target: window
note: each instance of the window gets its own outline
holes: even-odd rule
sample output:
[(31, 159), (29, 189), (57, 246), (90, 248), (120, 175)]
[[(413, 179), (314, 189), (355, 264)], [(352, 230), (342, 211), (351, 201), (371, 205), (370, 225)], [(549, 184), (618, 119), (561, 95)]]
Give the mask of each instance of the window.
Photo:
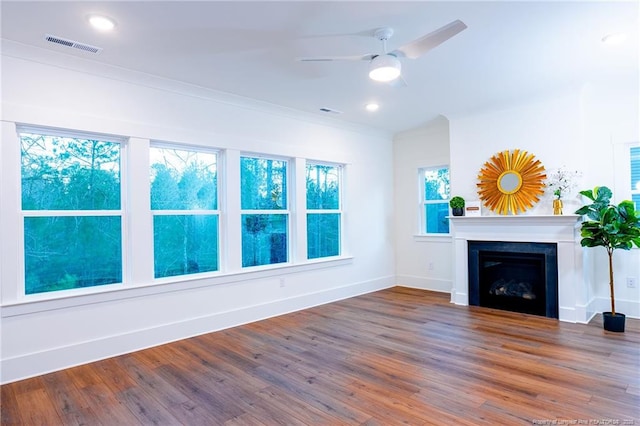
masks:
[[(316, 268), (306, 263), (343, 261), (344, 243), (343, 179), (346, 168), (342, 164), (307, 160), (301, 157), (290, 159), (230, 150), (223, 154), (229, 165), (229, 180), (224, 177), (220, 151), (204, 146), (182, 145), (145, 139), (21, 125), (17, 127), (16, 142), (7, 145), (7, 159), (20, 158), (1, 170), (7, 209), (3, 210), (3, 226), (8, 234), (6, 240), (16, 241), (16, 262), (3, 259), (2, 271), (12, 285), (5, 300), (40, 300), (132, 289), (152, 283), (166, 284), (191, 278), (205, 279), (209, 282), (227, 282), (227, 276), (239, 273), (248, 268), (287, 266)], [(8, 184), (21, 177), (19, 199)]]
[(288, 262), (288, 229), (289, 219), (287, 189), (287, 162), (283, 160), (244, 156), (240, 158), (241, 174), (240, 190), (241, 194), (242, 251), (242, 267), (265, 265)]
[(329, 165), (307, 164), (306, 169), (306, 196), (307, 218), (307, 258), (312, 259), (339, 255), (341, 246), (340, 242), (341, 228), (340, 193), (340, 183), (341, 167)]
[(153, 146), (150, 149), (151, 207), (153, 215), (154, 255), (154, 277), (158, 278), (214, 271), (219, 270), (219, 218), (217, 188), (217, 153), (198, 150), (179, 149), (171, 147)]
[(120, 283), (123, 275), (121, 183), (121, 141), (98, 139), (85, 135), (78, 137), (48, 132), (19, 131), (21, 154), (21, 199), (24, 230), (24, 254), (25, 294), (32, 294)]
[(426, 168), (420, 170), (420, 181), (422, 205), (421, 208), (421, 213), (423, 232), (427, 234), (438, 234), (449, 233), (449, 222), (447, 218), (449, 214), (449, 207), (448, 202), (450, 197), (449, 180), (449, 167), (438, 167), (436, 168)]
[(631, 193), (632, 199), (635, 204), (636, 210), (640, 210), (640, 146), (635, 146), (630, 148), (630, 158), (631, 180)]

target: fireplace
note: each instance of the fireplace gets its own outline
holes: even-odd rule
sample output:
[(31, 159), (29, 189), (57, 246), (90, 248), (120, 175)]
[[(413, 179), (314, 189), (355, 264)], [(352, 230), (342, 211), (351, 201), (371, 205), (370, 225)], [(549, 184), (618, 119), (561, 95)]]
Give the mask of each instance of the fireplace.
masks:
[[(557, 279), (556, 284), (557, 290), (557, 318), (561, 321), (587, 323), (596, 313), (591, 286), (584, 271), (583, 258), (589, 254), (584, 252), (579, 242), (579, 215), (528, 215), (503, 215), (450, 217), (451, 229), (453, 240), (453, 268), (451, 302), (461, 305), (467, 305), (474, 301), (470, 291), (469, 262), (469, 243), (474, 242), (525, 243), (549, 243), (556, 246)], [(509, 289), (508, 280), (501, 292), (517, 292), (512, 283)], [(553, 300), (555, 296), (549, 296), (549, 291), (545, 291), (545, 298)]]
[(507, 242), (498, 241), (468, 241), (469, 304), (473, 305), (543, 316), (558, 319), (558, 290), (557, 245), (552, 243)]

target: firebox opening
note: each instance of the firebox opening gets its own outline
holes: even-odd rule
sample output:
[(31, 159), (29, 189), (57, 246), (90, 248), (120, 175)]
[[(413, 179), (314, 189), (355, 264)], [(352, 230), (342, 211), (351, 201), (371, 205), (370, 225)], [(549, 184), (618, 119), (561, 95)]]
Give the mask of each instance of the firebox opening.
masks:
[(536, 315), (558, 318), (557, 285), (557, 252), (556, 244), (546, 243), (525, 243), (511, 242), (469, 241), (469, 304)]

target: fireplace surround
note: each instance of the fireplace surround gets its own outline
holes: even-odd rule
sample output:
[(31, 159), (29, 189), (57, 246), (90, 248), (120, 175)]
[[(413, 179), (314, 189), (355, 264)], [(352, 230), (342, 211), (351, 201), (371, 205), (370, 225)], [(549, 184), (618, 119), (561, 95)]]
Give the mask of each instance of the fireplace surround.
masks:
[(557, 275), (557, 243), (486, 241), (468, 241), (469, 304), (479, 306), (549, 317), (558, 319)]
[(493, 215), (491, 216), (476, 216), (450, 217), (451, 229), (453, 240), (453, 279), (451, 295), (452, 304), (469, 305), (469, 268), (468, 253), (470, 241), (486, 241), (540, 243), (551, 243), (556, 245), (557, 265), (557, 318), (562, 321), (570, 322), (587, 323), (595, 313), (589, 311), (589, 287), (584, 279), (583, 262), (583, 250), (579, 243), (579, 215), (523, 215), (501, 216)]

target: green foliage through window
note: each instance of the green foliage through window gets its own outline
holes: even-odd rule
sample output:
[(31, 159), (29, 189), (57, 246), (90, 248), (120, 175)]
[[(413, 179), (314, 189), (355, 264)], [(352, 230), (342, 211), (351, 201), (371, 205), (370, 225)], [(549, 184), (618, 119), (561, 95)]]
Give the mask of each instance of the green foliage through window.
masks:
[(424, 232), (428, 234), (438, 234), (449, 233), (449, 221), (447, 217), (449, 213), (450, 183), (449, 168), (447, 167), (431, 169), (422, 169), (421, 174), (423, 177), (423, 196)]
[(106, 141), (21, 133), (22, 206), (23, 210), (120, 210), (120, 144)]
[[(217, 157), (216, 153), (161, 147), (150, 147), (151, 208), (154, 213), (154, 274), (156, 278), (215, 271), (219, 270), (219, 226), (217, 208)], [(189, 210), (206, 211), (210, 214), (187, 214)]]
[(331, 256), (338, 256), (340, 253), (340, 214), (307, 214), (307, 255), (309, 259), (312, 259)]
[[(22, 132), (20, 136), (21, 152), (21, 191), (24, 231), (25, 294), (32, 294), (96, 286), (122, 282), (122, 236), (120, 172), (120, 143), (101, 140)], [(92, 213), (101, 211), (114, 213), (103, 215)]]
[(119, 216), (58, 216), (54, 217), (28, 217), (24, 218), (25, 240), (25, 272), (26, 282), (25, 293), (30, 294), (119, 283), (122, 281), (121, 220)]
[(154, 269), (156, 278), (214, 271), (218, 271), (218, 215), (155, 215), (154, 220)]
[(257, 157), (241, 157), (241, 208), (244, 210), (278, 210), (287, 209), (287, 170), (285, 161), (261, 158)]
[[(127, 229), (122, 199), (122, 159), (124, 142), (118, 138), (85, 136), (71, 131), (67, 134), (23, 128), (19, 132), (21, 155), (21, 214), (24, 233), (24, 293), (28, 295), (122, 283), (125, 276), (123, 234)], [(218, 271), (220, 267), (220, 244), (221, 224), (218, 195), (218, 153), (212, 150), (171, 146), (153, 142), (149, 148), (149, 192), (153, 238), (154, 278), (163, 278)], [(288, 161), (257, 156), (240, 156), (240, 208), (242, 268), (289, 262), (291, 224), (288, 193)], [(342, 166), (307, 163), (305, 171), (306, 210), (298, 213), (306, 214), (307, 259), (340, 256), (342, 232), (341, 182)], [(140, 237), (129, 229), (134, 239)]]
[(251, 214), (249, 215), (242, 215), (242, 266), (247, 267), (274, 264), (287, 262), (288, 258), (287, 240), (288, 220), (288, 216), (283, 214)]
[(331, 256), (336, 256), (340, 254), (340, 235), (341, 215), (339, 211), (340, 207), (340, 167), (331, 165), (307, 164), (306, 169), (306, 206), (308, 211), (307, 218), (307, 258), (312, 259)]
[(241, 161), (241, 208), (243, 212), (242, 217), (242, 266), (247, 267), (283, 263), (288, 262), (288, 234), (287, 161), (281, 160), (242, 156)]

